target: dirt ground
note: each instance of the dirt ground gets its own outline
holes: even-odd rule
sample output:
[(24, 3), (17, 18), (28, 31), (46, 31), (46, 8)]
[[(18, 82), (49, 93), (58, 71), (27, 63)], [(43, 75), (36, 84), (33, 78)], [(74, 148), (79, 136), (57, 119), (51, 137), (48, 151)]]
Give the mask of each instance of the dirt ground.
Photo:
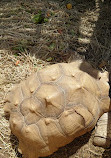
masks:
[[(87, 61), (95, 67), (99, 71), (110, 70), (111, 64), (111, 2), (107, 0), (101, 1), (103, 0), (74, 0), (26, 0), (1, 0), (0, 3), (0, 158), (12, 158), (23, 157), (17, 151), (18, 142), (16, 137), (12, 135), (9, 126), (8, 121), (4, 116), (3, 106), (5, 97), (8, 91), (11, 90), (14, 85), (24, 79), (28, 76), (34, 71), (38, 71), (43, 68), (50, 64), (61, 62), (70, 62), (77, 59), (82, 59)], [(111, 149), (104, 149), (100, 147), (95, 147), (92, 143), (93, 138), (94, 134), (94, 129), (90, 132), (85, 135), (78, 138), (71, 143), (60, 149), (55, 153), (47, 158), (111, 158)], [(72, 5), (71, 9), (66, 8), (68, 3)], [(35, 18), (39, 16), (39, 20)], [(40, 19), (42, 16), (42, 20)]]

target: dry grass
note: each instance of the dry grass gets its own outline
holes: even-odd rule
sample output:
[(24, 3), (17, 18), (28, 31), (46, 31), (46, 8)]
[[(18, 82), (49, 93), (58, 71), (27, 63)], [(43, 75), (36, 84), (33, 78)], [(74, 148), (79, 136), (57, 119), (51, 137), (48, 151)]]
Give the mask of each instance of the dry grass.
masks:
[[(3, 156), (6, 158), (11, 158), (22, 157), (17, 152), (17, 146), (18, 142), (16, 138), (12, 136), (9, 127), (8, 121), (5, 119), (3, 109), (4, 99), (8, 91), (17, 83), (18, 83), (29, 75), (33, 72), (45, 67), (49, 64), (60, 62), (69, 62), (79, 58), (85, 59), (98, 69), (104, 70), (105, 69), (109, 70), (111, 65), (111, 35), (110, 31), (111, 21), (109, 18), (110, 14), (109, 2), (103, 3), (100, 0), (90, 1), (85, 0), (84, 3), (80, 0), (71, 1), (63, 1), (43, 0), (45, 1), (38, 0), (30, 1), (32, 0), (24, 1), (26, 0), (18, 1), (15, 0), (12, 2), (0, 0), (0, 4), (0, 70), (0, 158)], [(93, 133), (89, 133), (75, 140), (75, 141), (63, 148), (59, 149), (60, 150), (49, 157), (51, 158), (107, 158), (111, 158), (111, 149), (106, 150), (92, 145)], [(42, 13), (46, 15), (49, 14), (48, 18), (48, 22), (41, 24), (33, 24), (32, 19), (33, 15), (37, 14), (39, 10), (42, 10)], [(66, 8), (66, 4), (70, 2), (73, 7), (70, 11)]]

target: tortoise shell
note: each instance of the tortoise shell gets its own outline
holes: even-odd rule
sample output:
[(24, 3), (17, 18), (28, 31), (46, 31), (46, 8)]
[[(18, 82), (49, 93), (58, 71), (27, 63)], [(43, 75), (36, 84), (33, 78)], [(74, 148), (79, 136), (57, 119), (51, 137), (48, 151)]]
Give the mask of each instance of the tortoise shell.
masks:
[(5, 113), (9, 115), (9, 121), (12, 132), (19, 140), (19, 150), (25, 157), (30, 158), (35, 158), (40, 157), (47, 156), (55, 152), (58, 148), (63, 146), (69, 143), (77, 137), (84, 134), (92, 129), (95, 125), (98, 119), (103, 113), (108, 111), (110, 106), (109, 91), (109, 86), (107, 77), (105, 73), (98, 73), (98, 71), (94, 69), (87, 63), (83, 63), (80, 61), (76, 61), (71, 63), (61, 63), (52, 65), (48, 67), (33, 74), (24, 81), (17, 85), (15, 87), (7, 96), (5, 105), (4, 107)]

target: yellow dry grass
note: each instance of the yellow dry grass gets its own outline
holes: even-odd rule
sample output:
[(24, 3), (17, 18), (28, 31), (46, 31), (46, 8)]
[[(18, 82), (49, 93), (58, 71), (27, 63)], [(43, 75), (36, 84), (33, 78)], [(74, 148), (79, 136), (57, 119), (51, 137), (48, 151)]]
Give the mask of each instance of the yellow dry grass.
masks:
[[(110, 27), (111, 22), (109, 18), (110, 14), (109, 2), (102, 2), (98, 0), (92, 1), (72, 0), (61, 1), (45, 0), (43, 1), (39, 0), (17, 1), (10, 2), (1, 0), (0, 3), (0, 157), (11, 158), (22, 157), (17, 152), (17, 148), (18, 142), (16, 138), (12, 135), (10, 130), (8, 121), (4, 116), (3, 106), (5, 97), (8, 91), (17, 83), (29, 76), (32, 72), (37, 71), (42, 68), (47, 66), (47, 65), (59, 62), (69, 62), (76, 59), (81, 58), (86, 60), (98, 69), (104, 70), (105, 69), (109, 70), (111, 63), (111, 44)], [(111, 149), (103, 150), (105, 149), (93, 146), (92, 141), (94, 130), (93, 133), (89, 133), (77, 139), (73, 142), (65, 147), (62, 148), (57, 152), (50, 156), (50, 158), (107, 158), (111, 158)], [(40, 9), (46, 16), (47, 12), (49, 16), (48, 22), (41, 24), (34, 24), (32, 21), (32, 16), (38, 13)], [(65, 5), (69, 3), (73, 4), (72, 5), (72, 9), (68, 10)]]

